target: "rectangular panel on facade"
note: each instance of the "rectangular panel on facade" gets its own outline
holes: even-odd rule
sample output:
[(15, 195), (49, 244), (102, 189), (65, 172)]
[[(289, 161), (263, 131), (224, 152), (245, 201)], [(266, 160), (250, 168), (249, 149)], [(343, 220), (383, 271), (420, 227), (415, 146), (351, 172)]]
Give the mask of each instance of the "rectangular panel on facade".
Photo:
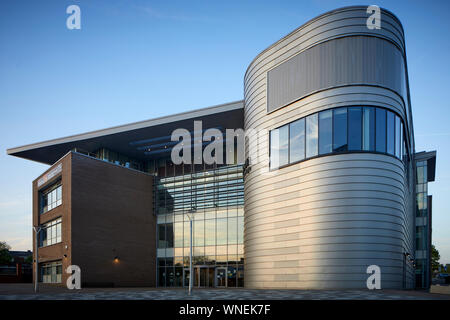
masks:
[(371, 84), (388, 88), (397, 92), (406, 100), (405, 79), (406, 75), (401, 51), (393, 44), (383, 39), (361, 36), (353, 36), (327, 41), (316, 45), (288, 59), (267, 72), (267, 112), (272, 112), (310, 94), (324, 89), (352, 84)]

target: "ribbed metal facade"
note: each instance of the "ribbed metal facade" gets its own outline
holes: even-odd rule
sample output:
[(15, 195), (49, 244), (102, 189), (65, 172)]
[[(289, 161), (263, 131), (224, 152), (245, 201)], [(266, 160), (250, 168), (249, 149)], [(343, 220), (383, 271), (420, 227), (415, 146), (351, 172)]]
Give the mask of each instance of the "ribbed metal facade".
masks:
[[(411, 163), (384, 154), (350, 153), (320, 156), (270, 172), (268, 161), (251, 161), (251, 168), (245, 176), (245, 286), (251, 288), (365, 288), (368, 275), (365, 271), (369, 265), (378, 265), (381, 269), (381, 288), (408, 288), (413, 286), (413, 271), (404, 254), (414, 252), (414, 213), (413, 209), (414, 187)], [(408, 88), (403, 28), (397, 18), (388, 11), (382, 10), (381, 29), (369, 30), (366, 25), (367, 18), (366, 7), (348, 7), (324, 14), (305, 24), (258, 55), (248, 68), (244, 81), (244, 123), (246, 131), (253, 129), (268, 132), (259, 136), (256, 146), (250, 146), (250, 150), (257, 150), (260, 159), (269, 159), (269, 131), (297, 119), (322, 110), (343, 106), (379, 106), (394, 111), (404, 120), (407, 150), (414, 150)]]
[(401, 51), (392, 43), (383, 39), (364, 36), (352, 36), (324, 42), (302, 52), (268, 71), (267, 76), (267, 86), (268, 112), (273, 111), (312, 93), (335, 87), (362, 84), (368, 84), (387, 88), (402, 93), (402, 97), (406, 98), (405, 68)]

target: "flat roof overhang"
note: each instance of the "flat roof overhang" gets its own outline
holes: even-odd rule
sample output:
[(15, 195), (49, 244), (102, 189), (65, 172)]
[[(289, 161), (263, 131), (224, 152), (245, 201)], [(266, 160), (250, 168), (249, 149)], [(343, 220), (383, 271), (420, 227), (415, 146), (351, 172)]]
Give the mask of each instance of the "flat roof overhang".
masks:
[(6, 154), (51, 165), (71, 150), (77, 148), (89, 152), (94, 152), (102, 147), (142, 161), (161, 157), (157, 154), (153, 155), (145, 152), (145, 144), (152, 143), (164, 144), (171, 141), (170, 137), (173, 131), (178, 128), (183, 128), (193, 132), (195, 120), (202, 120), (202, 130), (210, 128), (233, 129), (244, 128), (243, 100), (172, 115), (99, 130), (71, 136), (50, 140), (13, 148), (7, 150)]
[(415, 161), (427, 161), (427, 178), (428, 182), (432, 182), (435, 181), (436, 163), (436, 151), (432, 151), (428, 152), (423, 151), (421, 152), (415, 153), (414, 158), (415, 156)]

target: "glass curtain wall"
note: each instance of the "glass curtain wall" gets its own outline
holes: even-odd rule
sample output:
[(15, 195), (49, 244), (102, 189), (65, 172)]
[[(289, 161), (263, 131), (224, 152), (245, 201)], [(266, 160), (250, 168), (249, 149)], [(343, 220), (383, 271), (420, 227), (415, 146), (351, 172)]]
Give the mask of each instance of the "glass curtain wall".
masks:
[[(157, 214), (158, 236), (157, 252), (158, 264), (158, 287), (176, 287), (187, 285), (189, 281), (190, 222), (189, 217), (193, 218), (193, 246), (194, 286), (217, 286), (223, 284), (227, 287), (234, 287), (243, 286), (243, 235), (244, 195), (243, 172), (241, 165), (234, 165), (217, 167), (213, 165), (173, 165), (170, 160), (159, 160), (155, 183), (154, 206)], [(215, 279), (223, 274), (225, 278), (220, 281)]]
[(428, 209), (428, 192), (427, 188), (428, 184), (427, 169), (427, 161), (418, 161), (416, 168), (416, 240), (416, 287), (423, 288), (427, 288), (429, 276), (428, 259), (429, 252), (428, 243), (429, 232), (428, 225), (429, 218)]

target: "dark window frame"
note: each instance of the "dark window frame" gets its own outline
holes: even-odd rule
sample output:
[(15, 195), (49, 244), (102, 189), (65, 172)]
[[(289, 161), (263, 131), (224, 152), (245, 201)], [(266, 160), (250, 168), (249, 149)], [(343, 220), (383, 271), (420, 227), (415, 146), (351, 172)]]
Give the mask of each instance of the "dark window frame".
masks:
[[(63, 187), (61, 176), (57, 180), (50, 184), (51, 185), (46, 186), (38, 191), (39, 199), (39, 214), (41, 215), (51, 211), (56, 208), (62, 205), (63, 203), (63, 195), (62, 191)], [(57, 188), (61, 188), (61, 195), (60, 202), (58, 205), (58, 200), (51, 202), (56, 204), (55, 205), (55, 206), (49, 209), (48, 208), (48, 195), (54, 191), (56, 190), (56, 194), (58, 194)], [(47, 197), (47, 206), (44, 207), (44, 197)], [(45, 210), (43, 209), (46, 208)]]

